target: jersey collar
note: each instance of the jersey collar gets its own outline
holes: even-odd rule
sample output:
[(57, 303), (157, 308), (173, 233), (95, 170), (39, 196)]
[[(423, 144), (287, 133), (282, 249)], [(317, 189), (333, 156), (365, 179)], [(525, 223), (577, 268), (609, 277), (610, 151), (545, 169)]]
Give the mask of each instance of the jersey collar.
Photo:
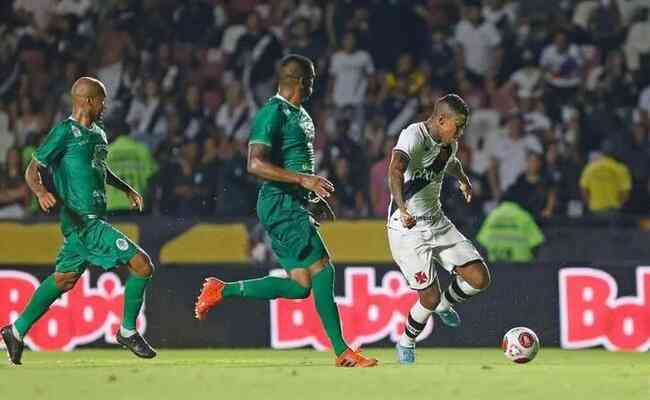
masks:
[(293, 104), (285, 98), (278, 93), (276, 93), (276, 95), (274, 97), (286, 103), (292, 107), (297, 110), (299, 110), (302, 108)]

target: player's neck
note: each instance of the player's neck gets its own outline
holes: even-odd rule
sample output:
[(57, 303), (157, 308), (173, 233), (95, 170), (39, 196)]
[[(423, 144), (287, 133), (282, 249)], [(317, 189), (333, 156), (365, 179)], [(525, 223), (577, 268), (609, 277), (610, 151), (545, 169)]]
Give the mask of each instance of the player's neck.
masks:
[(79, 112), (73, 112), (72, 116), (71, 114), (71, 119), (81, 125), (87, 128), (91, 128), (91, 127), (93, 123), (95, 121), (86, 114)]
[(426, 128), (427, 134), (436, 142), (441, 143), (442, 141), (438, 134), (438, 132), (433, 122), (429, 119), (423, 122)]
[(298, 108), (302, 107), (301, 106), (302, 98), (298, 90), (289, 90), (291, 89), (284, 90), (280, 88), (277, 94), (281, 97), (286, 101)]

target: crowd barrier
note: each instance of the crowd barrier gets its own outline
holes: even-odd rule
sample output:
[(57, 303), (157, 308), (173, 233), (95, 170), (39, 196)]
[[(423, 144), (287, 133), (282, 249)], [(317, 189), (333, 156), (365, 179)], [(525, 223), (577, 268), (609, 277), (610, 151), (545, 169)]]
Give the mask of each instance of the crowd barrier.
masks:
[[(650, 345), (650, 268), (642, 265), (617, 265), (587, 266), (580, 264), (561, 265), (535, 263), (531, 264), (491, 264), (492, 283), (488, 290), (458, 308), (463, 324), (457, 329), (446, 328), (437, 320), (428, 324), (420, 339), (422, 346), (439, 347), (498, 346), (502, 335), (513, 326), (528, 326), (538, 334), (543, 346), (558, 346), (575, 349), (602, 346), (610, 350), (646, 351)], [(162, 264), (158, 268), (147, 293), (145, 308), (138, 321), (138, 326), (156, 347), (264, 347), (283, 348), (310, 347), (326, 350), (329, 346), (311, 299), (262, 301), (258, 300), (227, 299), (211, 313), (206, 321), (196, 321), (193, 316), (194, 301), (206, 276), (216, 276), (227, 281), (283, 273), (282, 271), (228, 264), (207, 265)], [(402, 332), (404, 320), (416, 297), (393, 264), (356, 265), (338, 264), (336, 293), (346, 338), (354, 346), (392, 346)], [(115, 342), (114, 333), (119, 325), (123, 300), (124, 272), (104, 272), (90, 268), (72, 291), (62, 297), (30, 332), (26, 343), (34, 350), (71, 350), (78, 346), (108, 346)], [(14, 265), (0, 266), (0, 325), (16, 318), (41, 280), (51, 273), (51, 268)], [(443, 271), (440, 275), (443, 288), (449, 278)]]

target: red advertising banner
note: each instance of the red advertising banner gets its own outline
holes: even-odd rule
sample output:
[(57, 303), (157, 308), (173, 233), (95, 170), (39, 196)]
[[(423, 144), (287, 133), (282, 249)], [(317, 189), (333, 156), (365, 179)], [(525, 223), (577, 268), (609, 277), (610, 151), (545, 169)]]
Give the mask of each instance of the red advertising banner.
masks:
[[(52, 305), (50, 309), (32, 328), (25, 339), (25, 342), (31, 350), (58, 350), (69, 351), (80, 345), (91, 343), (103, 338), (106, 343), (116, 343), (115, 335), (120, 325), (123, 305), (124, 287), (119, 277), (111, 272), (100, 274), (95, 286), (91, 286), (90, 273), (86, 271), (72, 290), (66, 293)], [(40, 283), (37, 278), (26, 272), (11, 270), (0, 270), (0, 327), (13, 322), (24, 308)], [(143, 309), (137, 321), (138, 330), (144, 332), (147, 324)]]
[(576, 349), (602, 345), (610, 351), (647, 351), (650, 347), (650, 267), (637, 267), (636, 272), (636, 296), (618, 297), (618, 283), (608, 272), (590, 268), (565, 268), (559, 270), (559, 287), (561, 336), (560, 343), (563, 348)]
[[(344, 276), (344, 296), (336, 298), (346, 341), (354, 348), (387, 338), (396, 343), (404, 329), (404, 324), (410, 309), (417, 299), (417, 293), (409, 288), (400, 272), (392, 270), (383, 275), (380, 285), (376, 285), (376, 269), (371, 267), (347, 267)], [(295, 300), (279, 299), (271, 301), (270, 312), (271, 346), (275, 348), (282, 349), (310, 346), (320, 350), (330, 349), (330, 343), (324, 331), (311, 296), (306, 299)], [(434, 319), (430, 319), (418, 340), (426, 339), (432, 331)], [(272, 274), (281, 274), (284, 272), (276, 269)]]

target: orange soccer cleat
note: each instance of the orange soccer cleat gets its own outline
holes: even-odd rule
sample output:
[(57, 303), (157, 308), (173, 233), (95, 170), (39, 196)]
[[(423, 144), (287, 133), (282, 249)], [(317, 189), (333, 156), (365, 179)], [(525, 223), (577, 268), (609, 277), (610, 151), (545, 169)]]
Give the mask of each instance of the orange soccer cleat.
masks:
[(210, 277), (205, 279), (200, 295), (199, 295), (195, 304), (195, 319), (204, 320), (208, 312), (214, 307), (221, 302), (223, 298), (222, 291), (225, 286), (225, 282), (213, 277)]
[(335, 365), (339, 367), (357, 367), (362, 368), (369, 367), (373, 367), (378, 365), (378, 360), (370, 357), (366, 357), (361, 354), (360, 350), (354, 351), (348, 348), (347, 350), (337, 357)]

